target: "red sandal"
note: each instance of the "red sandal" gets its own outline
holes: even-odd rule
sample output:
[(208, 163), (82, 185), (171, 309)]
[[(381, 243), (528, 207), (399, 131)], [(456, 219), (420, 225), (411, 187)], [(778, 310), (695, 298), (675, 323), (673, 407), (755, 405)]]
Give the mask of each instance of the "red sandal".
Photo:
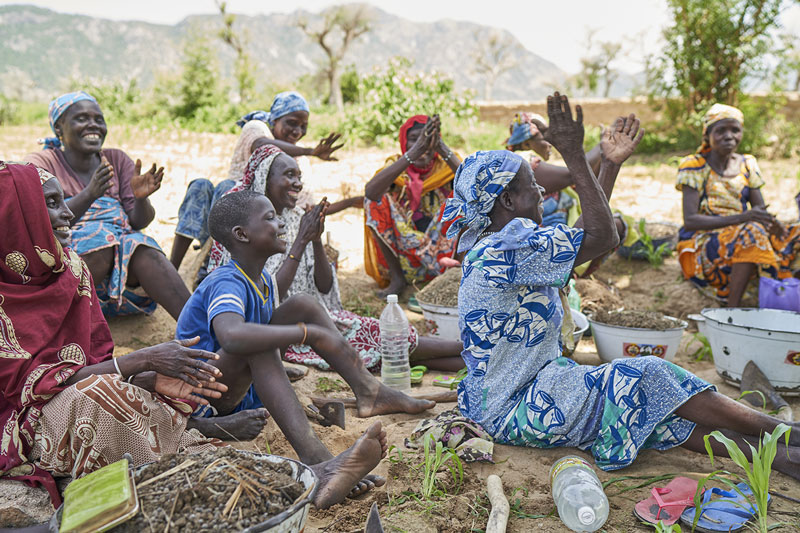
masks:
[(676, 477), (663, 488), (652, 487), (650, 497), (637, 503), (634, 508), (634, 515), (643, 522), (655, 526), (660, 520), (666, 525), (676, 524), (685, 508), (694, 506), (694, 496), (697, 489), (697, 481), (686, 477)]

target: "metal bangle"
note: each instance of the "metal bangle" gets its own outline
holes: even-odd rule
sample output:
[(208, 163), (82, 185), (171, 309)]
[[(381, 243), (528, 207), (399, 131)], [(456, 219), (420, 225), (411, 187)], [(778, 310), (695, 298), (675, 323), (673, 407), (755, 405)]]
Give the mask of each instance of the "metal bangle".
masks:
[(304, 335), (302, 341), (298, 344), (302, 345), (306, 343), (305, 342), (307, 338), (307, 326), (302, 322), (298, 322), (297, 325), (301, 327), (302, 327)]
[(118, 366), (117, 358), (114, 358), (112, 355), (112, 360), (116, 370), (117, 374), (124, 378), (124, 376), (120, 369), (119, 364)]

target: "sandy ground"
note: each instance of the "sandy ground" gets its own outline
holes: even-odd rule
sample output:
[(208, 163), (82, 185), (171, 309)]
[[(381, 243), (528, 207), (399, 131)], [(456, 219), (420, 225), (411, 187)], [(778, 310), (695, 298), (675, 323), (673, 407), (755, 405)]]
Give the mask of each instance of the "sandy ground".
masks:
[[(447, 497), (424, 503), (409, 501), (401, 493), (408, 489), (419, 491), (417, 468), (422, 458), (404, 449), (402, 463), (381, 462), (376, 472), (390, 477), (386, 488), (374, 491), (362, 499), (324, 511), (312, 511), (306, 531), (361, 531), (371, 502), (378, 501), (387, 531), (483, 531), (489, 511), (483, 484), (490, 473), (500, 474), (513, 508), (509, 531), (564, 531), (564, 526), (554, 514), (548, 479), (549, 466), (560, 457), (569, 454), (587, 455), (572, 449), (538, 450), (497, 445), (494, 464), (473, 464), (466, 466), (464, 486), (458, 491), (451, 487)], [(232, 135), (123, 129), (110, 134), (105, 146), (122, 148), (133, 157), (166, 166), (167, 172), (162, 189), (152, 197), (158, 216), (146, 231), (169, 253), (180, 200), (190, 180), (204, 176), (216, 181), (226, 176), (230, 154), (237, 138)], [(658, 271), (645, 264), (613, 258), (595, 274), (594, 288), (585, 284), (581, 291), (587, 297), (605, 283), (613, 287), (617, 298), (630, 308), (655, 309), (674, 316), (684, 316), (711, 304), (681, 280), (677, 262), (670, 258)], [(636, 218), (680, 222), (680, 197), (673, 185), (677, 160), (666, 157), (661, 161), (639, 161), (623, 168), (611, 203)], [(329, 218), (326, 228), (332, 244), (340, 250), (340, 275), (344, 305), (361, 313), (378, 314), (383, 304), (373, 295), (377, 285), (363, 273), (363, 213), (352, 209)], [(318, 198), (326, 194), (331, 201), (363, 190), (363, 185), (390, 153), (372, 149), (341, 152), (339, 162), (312, 161), (312, 174), (304, 178), (307, 187)], [(602, 481), (629, 476), (651, 477), (671, 473), (700, 476), (712, 471), (708, 457), (680, 449), (665, 452), (645, 451), (632, 466), (620, 472), (598, 472)], [(119, 354), (173, 338), (175, 323), (161, 308), (153, 316), (116, 319), (110, 323)], [(791, 197), (797, 192), (796, 161), (760, 162), (767, 184), (765, 195), (772, 211), (787, 221), (798, 216)], [(641, 527), (632, 515), (633, 504), (649, 495), (650, 486), (619, 492), (624, 487), (631, 487), (637, 480), (621, 480), (608, 489), (612, 510), (605, 531), (630, 531)], [(41, 128), (26, 126), (0, 129), (0, 159), (17, 160), (38, 148), (34, 139), (47, 133)], [(690, 356), (698, 346), (686, 332), (676, 361), (735, 399), (739, 390), (722, 382), (710, 361), (694, 361)], [(347, 429), (316, 427), (317, 432), (334, 454), (342, 451), (372, 422), (348, 412)], [(234, 444), (243, 448), (296, 456), (273, 422), (252, 442)], [(403, 440), (419, 422), (415, 416), (379, 416), (388, 432), (390, 444), (403, 450)], [(799, 506), (775, 497), (771, 509), (772, 521), (792, 523), (787, 528), (800, 527)], [(312, 369), (308, 376), (295, 385), (302, 402), (315, 393), (322, 373)], [(781, 474), (773, 474), (772, 489), (787, 495), (800, 496), (800, 484)], [(574, 358), (582, 364), (599, 364), (591, 338), (581, 340)], [(198, 252), (190, 251), (180, 271), (187, 281), (197, 266)], [(432, 376), (428, 373), (420, 390), (441, 391), (429, 385)], [(736, 465), (724, 459), (714, 465), (736, 471)], [(794, 412), (800, 416), (800, 399), (789, 399)], [(455, 406), (447, 403), (432, 410), (432, 415)], [(422, 316), (409, 312), (409, 317), (420, 326)]]

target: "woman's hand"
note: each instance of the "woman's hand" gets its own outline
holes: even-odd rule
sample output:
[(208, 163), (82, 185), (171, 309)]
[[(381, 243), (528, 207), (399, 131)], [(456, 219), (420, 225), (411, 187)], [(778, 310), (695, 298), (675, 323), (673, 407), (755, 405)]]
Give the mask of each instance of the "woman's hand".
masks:
[(584, 131), (582, 110), (581, 106), (576, 106), (576, 116), (574, 120), (567, 96), (556, 92), (551, 96), (547, 96), (547, 102), (549, 122), (549, 126), (544, 137), (546, 141), (550, 142), (561, 154), (566, 156), (568, 152), (574, 153), (579, 152), (583, 156), (583, 147)]
[(216, 353), (190, 348), (199, 342), (200, 337), (185, 340), (176, 340), (159, 344), (137, 352), (147, 357), (147, 370), (155, 371), (167, 377), (174, 378), (193, 386), (200, 386), (205, 382), (213, 382), (222, 375), (218, 368), (200, 359), (218, 359), (219, 357)]
[(756, 222), (761, 224), (766, 228), (770, 228), (776, 220), (763, 206), (755, 206), (743, 213), (744, 222)]
[(327, 201), (327, 197), (324, 197), (318, 205), (319, 209), (318, 220), (318, 228), (317, 232), (312, 239), (312, 241), (317, 241), (321, 240), (321, 237), (324, 232), (325, 219), (327, 215), (328, 208), (330, 207), (330, 203)]
[(439, 141), (438, 130), (438, 118), (436, 115), (424, 125), (422, 134), (417, 139), (413, 146), (407, 149), (406, 154), (411, 161), (415, 161), (430, 151), (435, 150)]
[(300, 220), (297, 238), (304, 246), (320, 236), (324, 227), (324, 216), (323, 207), (327, 210), (327, 200), (325, 198), (318, 204), (307, 211)]
[(166, 376), (160, 373), (155, 373), (152, 391), (170, 397), (192, 401), (204, 405), (210, 404), (208, 398), (219, 398), (229, 389), (226, 385), (220, 382), (208, 381), (201, 381), (198, 386), (191, 385), (182, 380)]
[(332, 153), (343, 147), (344, 143), (334, 146), (335, 142), (342, 136), (338, 133), (330, 133), (327, 137), (323, 138), (313, 150), (310, 155), (314, 156), (326, 161), (338, 161), (338, 159), (331, 156)]
[(164, 167), (157, 168), (155, 162), (147, 173), (141, 174), (142, 164), (141, 159), (137, 159), (135, 165), (135, 171), (131, 181), (131, 185), (135, 199), (143, 199), (148, 197), (160, 188), (164, 172)]
[(112, 166), (105, 156), (101, 156), (101, 161), (91, 178), (89, 183), (86, 187), (88, 193), (93, 201), (103, 196), (108, 189), (112, 186), (112, 180), (114, 176), (114, 171)]
[(605, 128), (602, 133), (600, 144), (602, 153), (604, 157), (613, 163), (620, 165), (629, 158), (636, 148), (643, 137), (644, 133), (644, 129), (640, 129), (640, 122), (632, 112), (628, 117), (618, 117), (615, 121), (611, 128)]

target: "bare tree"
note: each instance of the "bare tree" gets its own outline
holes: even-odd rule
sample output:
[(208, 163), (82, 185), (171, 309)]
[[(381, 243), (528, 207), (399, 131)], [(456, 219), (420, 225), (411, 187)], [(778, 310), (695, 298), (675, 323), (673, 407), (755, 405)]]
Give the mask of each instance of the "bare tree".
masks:
[(329, 81), (329, 91), (328, 102), (340, 110), (344, 108), (340, 78), (341, 62), (353, 41), (371, 29), (369, 18), (364, 5), (348, 5), (333, 7), (325, 12), (320, 25), (312, 25), (304, 18), (297, 20), (297, 25), (304, 33), (321, 47), (327, 56), (327, 64), (322, 66), (322, 70)]
[(518, 62), (514, 56), (514, 52), (517, 44), (513, 38), (506, 34), (492, 30), (487, 38), (479, 32), (475, 32), (476, 47), (473, 51), (472, 56), (474, 63), (473, 68), (476, 73), (484, 77), (484, 96), (485, 100), (491, 100), (494, 86), (499, 76), (517, 66)]
[(581, 70), (575, 79), (575, 83), (578, 88), (587, 90), (589, 94), (597, 93), (602, 79), (603, 85), (603, 97), (608, 98), (612, 85), (619, 76), (619, 72), (610, 65), (621, 56), (622, 44), (608, 41), (599, 41), (595, 39), (598, 29), (587, 28), (585, 55), (580, 59), (581, 65)]
[(218, 32), (218, 36), (236, 52), (236, 59), (234, 67), (234, 75), (237, 81), (240, 101), (243, 103), (251, 101), (255, 87), (255, 78), (252, 72), (253, 66), (245, 47), (246, 45), (246, 37), (243, 31), (241, 37), (234, 32), (233, 25), (236, 17), (226, 11), (226, 2), (217, 0), (216, 3), (221, 15), (222, 15), (224, 27)]

